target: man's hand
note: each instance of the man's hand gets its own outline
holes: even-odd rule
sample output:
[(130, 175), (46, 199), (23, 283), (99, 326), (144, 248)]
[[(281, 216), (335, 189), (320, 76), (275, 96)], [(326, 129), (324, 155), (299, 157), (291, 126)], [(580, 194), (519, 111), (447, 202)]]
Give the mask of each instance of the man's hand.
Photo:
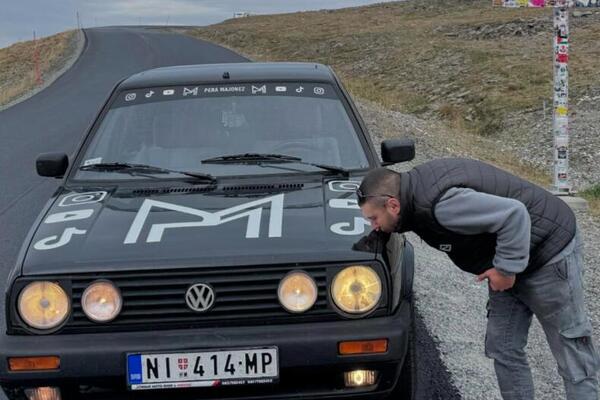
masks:
[(515, 283), (516, 277), (514, 276), (507, 276), (498, 271), (496, 268), (492, 268), (477, 276), (477, 280), (480, 282), (486, 279), (488, 279), (490, 287), (494, 291), (499, 291), (501, 292), (509, 289), (513, 287)]

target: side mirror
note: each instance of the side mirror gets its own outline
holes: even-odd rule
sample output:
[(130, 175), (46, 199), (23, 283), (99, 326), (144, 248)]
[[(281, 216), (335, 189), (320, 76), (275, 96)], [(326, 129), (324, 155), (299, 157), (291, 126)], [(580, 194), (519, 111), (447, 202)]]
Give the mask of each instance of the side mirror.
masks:
[(381, 154), (384, 166), (412, 160), (415, 156), (415, 145), (413, 139), (404, 138), (399, 139), (394, 139), (386, 140), (381, 143)]
[(67, 154), (62, 153), (44, 153), (39, 155), (36, 161), (36, 168), (38, 175), (46, 177), (52, 177), (59, 178), (63, 177), (68, 167), (69, 162)]

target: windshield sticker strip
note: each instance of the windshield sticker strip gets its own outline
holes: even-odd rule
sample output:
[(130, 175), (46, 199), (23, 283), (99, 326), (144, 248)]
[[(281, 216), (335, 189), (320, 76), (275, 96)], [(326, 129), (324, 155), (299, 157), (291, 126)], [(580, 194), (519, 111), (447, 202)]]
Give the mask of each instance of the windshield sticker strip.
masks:
[(260, 97), (281, 96), (311, 98), (339, 99), (332, 86), (328, 84), (312, 83), (269, 83), (210, 85), (167, 87), (128, 90), (119, 93), (111, 108), (117, 108), (135, 105), (167, 101), (237, 96), (252, 97)]

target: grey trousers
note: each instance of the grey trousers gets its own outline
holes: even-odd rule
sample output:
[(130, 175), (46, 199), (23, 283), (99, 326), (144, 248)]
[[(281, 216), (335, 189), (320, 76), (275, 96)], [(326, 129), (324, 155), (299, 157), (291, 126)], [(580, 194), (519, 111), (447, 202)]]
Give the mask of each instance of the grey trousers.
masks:
[(584, 305), (582, 279), (583, 269), (582, 244), (578, 233), (575, 239), (563, 251), (547, 264), (530, 275), (517, 279), (514, 287), (507, 291), (499, 292), (489, 291), (488, 320), (485, 347), (486, 355), (494, 360), (494, 366), (503, 400), (534, 400), (534, 390), (532, 376), (524, 349), (527, 343), (528, 334), (533, 314), (537, 317), (541, 324), (563, 380), (568, 400), (598, 400), (598, 380), (597, 373), (600, 368), (600, 360), (592, 339), (592, 328)]

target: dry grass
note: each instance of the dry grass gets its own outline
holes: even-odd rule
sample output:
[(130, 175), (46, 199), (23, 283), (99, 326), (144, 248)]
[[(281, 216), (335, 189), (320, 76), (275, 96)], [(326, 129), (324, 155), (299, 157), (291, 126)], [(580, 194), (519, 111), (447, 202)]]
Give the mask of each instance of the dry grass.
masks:
[(68, 31), (40, 39), (36, 42), (30, 41), (16, 43), (9, 47), (0, 49), (0, 106), (7, 104), (30, 91), (36, 87), (35, 56), (36, 50), (39, 55), (39, 62), (42, 78), (48, 74), (61, 68), (73, 50), (76, 40), (76, 31)]
[(580, 195), (588, 201), (590, 211), (594, 216), (600, 217), (600, 184), (591, 187), (580, 193)]
[[(540, 109), (544, 99), (552, 103), (552, 32), (551, 9), (512, 9), (492, 8), (490, 1), (431, 0), (387, 3), (332, 11), (307, 12), (229, 20), (206, 28), (191, 30), (189, 34), (218, 43), (247, 55), (256, 60), (269, 61), (312, 61), (332, 65), (354, 95), (374, 101), (394, 110), (413, 113), (436, 112), (453, 126), (483, 135), (492, 135), (502, 127), (503, 116), (512, 111)], [(600, 57), (600, 14), (572, 20), (571, 92), (580, 95), (598, 82), (600, 77), (597, 61)], [(494, 27), (512, 22), (525, 30), (521, 37), (506, 32), (487, 38), (473, 34), (473, 30), (488, 26)]]
[[(328, 11), (307, 12), (233, 19), (212, 26), (186, 31), (190, 35), (221, 44), (257, 61), (309, 61), (332, 65), (350, 91), (355, 96), (373, 101), (390, 110), (440, 117), (451, 133), (447, 140), (468, 154), (489, 161), (545, 186), (550, 184), (548, 173), (527, 166), (510, 152), (500, 151), (489, 141), (482, 141), (483, 137), (492, 138), (503, 126), (505, 116), (542, 108), (543, 100), (552, 105), (552, 11), (548, 9), (514, 9), (492, 8), (490, 1), (438, 0), (415, 0)], [(571, 101), (575, 101), (600, 82), (600, 69), (596, 67), (600, 55), (600, 14), (571, 20), (572, 41), (570, 67)], [(476, 35), (477, 31), (491, 28), (504, 28), (496, 35)], [(521, 29), (521, 35), (506, 31), (507, 24)]]

